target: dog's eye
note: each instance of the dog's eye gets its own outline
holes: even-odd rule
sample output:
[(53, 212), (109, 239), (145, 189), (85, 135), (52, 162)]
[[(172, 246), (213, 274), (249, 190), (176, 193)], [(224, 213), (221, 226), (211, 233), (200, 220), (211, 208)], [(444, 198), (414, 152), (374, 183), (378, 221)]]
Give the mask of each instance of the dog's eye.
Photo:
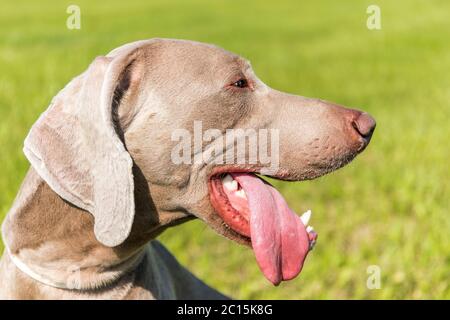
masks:
[(234, 83), (233, 82), (233, 86), (240, 88), (244, 88), (248, 87), (248, 83), (246, 79), (241, 79), (239, 80)]

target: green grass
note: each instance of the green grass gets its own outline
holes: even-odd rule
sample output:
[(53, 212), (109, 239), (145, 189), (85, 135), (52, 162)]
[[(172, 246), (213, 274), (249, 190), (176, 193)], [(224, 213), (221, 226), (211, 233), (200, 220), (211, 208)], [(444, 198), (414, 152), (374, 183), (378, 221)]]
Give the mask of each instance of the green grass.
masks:
[[(0, 218), (5, 216), (29, 165), (22, 154), (23, 140), (29, 128), (59, 89), (88, 66), (94, 57), (132, 40), (156, 37), (184, 38), (214, 43), (249, 58), (258, 75), (271, 86), (284, 91), (325, 99), (367, 110), (377, 119), (378, 126), (369, 148), (346, 168), (315, 181), (298, 183), (276, 183), (296, 212), (312, 208), (315, 213), (313, 224), (320, 234), (319, 242), (299, 278), (275, 288), (263, 278), (250, 251), (218, 236), (197, 220), (166, 232), (160, 239), (182, 263), (211, 285), (236, 298), (335, 299), (349, 298), (390, 299), (450, 298), (450, 220), (449, 216), (450, 60), (450, 2), (442, 0), (376, 1), (382, 11), (382, 31), (369, 31), (366, 27), (366, 7), (374, 1), (285, 1), (276, 3), (251, 0), (241, 2), (221, 0), (209, 1), (109, 1), (99, 4), (88, 1), (75, 1), (82, 9), (82, 30), (69, 31), (65, 27), (67, 1), (7, 1), (0, 3), (0, 166)], [(380, 265), (382, 277), (381, 290), (368, 290), (366, 284), (368, 265)]]

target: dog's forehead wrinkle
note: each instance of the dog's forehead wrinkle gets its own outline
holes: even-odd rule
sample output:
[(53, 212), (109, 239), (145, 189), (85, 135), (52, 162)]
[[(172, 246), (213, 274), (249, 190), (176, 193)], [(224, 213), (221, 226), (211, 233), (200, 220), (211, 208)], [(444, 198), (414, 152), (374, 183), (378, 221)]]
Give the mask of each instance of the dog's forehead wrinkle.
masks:
[(249, 72), (253, 74), (254, 72), (250, 61), (242, 57), (239, 56), (236, 58), (241, 68), (244, 72)]
[(158, 94), (157, 90), (147, 88), (146, 94), (141, 95), (140, 99), (136, 105), (131, 111), (132, 116), (127, 130), (132, 132), (137, 128), (144, 126), (150, 126), (154, 119), (162, 113), (164, 112), (164, 104), (162, 100)]
[[(174, 44), (175, 48), (172, 53), (174, 57), (178, 59), (178, 67), (187, 68), (187, 70), (192, 70), (193, 68), (198, 71), (190, 75), (193, 76), (197, 76), (200, 74), (210, 75), (217, 79), (220, 75), (224, 76), (231, 69), (233, 72), (242, 71), (245, 60), (234, 54), (219, 47), (212, 45), (207, 45), (193, 42), (192, 45), (187, 47), (183, 46), (183, 42), (179, 43), (178, 42)], [(165, 58), (169, 63), (173, 63), (173, 59), (172, 59), (166, 55)], [(186, 76), (190, 76), (189, 71)]]

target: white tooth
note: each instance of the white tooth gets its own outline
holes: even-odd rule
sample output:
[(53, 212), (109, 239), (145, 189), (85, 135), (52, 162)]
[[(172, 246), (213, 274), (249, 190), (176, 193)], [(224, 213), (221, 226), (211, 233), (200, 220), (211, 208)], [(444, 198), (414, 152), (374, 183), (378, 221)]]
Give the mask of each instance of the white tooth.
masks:
[(311, 210), (310, 210), (306, 211), (306, 212), (302, 214), (301, 219), (305, 227), (306, 226), (307, 226), (311, 217), (312, 213)]
[(222, 180), (224, 183), (233, 181), (233, 179), (230, 174), (225, 175), (222, 179)]
[(241, 189), (237, 191), (236, 190), (235, 195), (244, 199), (247, 199), (246, 195), (243, 189)]
[(306, 231), (309, 233), (314, 230), (312, 226), (307, 226)]
[(227, 174), (222, 180), (223, 185), (229, 190), (233, 191), (238, 189), (238, 186), (237, 181), (232, 178), (231, 175)]

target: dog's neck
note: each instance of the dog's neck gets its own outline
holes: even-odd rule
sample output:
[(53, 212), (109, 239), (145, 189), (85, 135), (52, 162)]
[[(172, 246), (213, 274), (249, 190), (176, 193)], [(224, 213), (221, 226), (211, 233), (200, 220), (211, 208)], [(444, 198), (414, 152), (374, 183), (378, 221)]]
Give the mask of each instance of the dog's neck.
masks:
[[(95, 237), (93, 230), (94, 226), (94, 220), (91, 214), (72, 205), (59, 197), (35, 171), (32, 167), (26, 177), (11, 209), (4, 223), (2, 232), (5, 244), (16, 265), (36, 280), (55, 287), (86, 290), (104, 287), (118, 280), (121, 276), (137, 266), (143, 253), (145, 245), (169, 226), (183, 222), (191, 218), (180, 213), (166, 214), (159, 213), (151, 200), (147, 185), (139, 170), (135, 168), (135, 193), (136, 209), (135, 220), (129, 238), (121, 245), (113, 248), (102, 245)], [(23, 270), (20, 265), (29, 269)]]

